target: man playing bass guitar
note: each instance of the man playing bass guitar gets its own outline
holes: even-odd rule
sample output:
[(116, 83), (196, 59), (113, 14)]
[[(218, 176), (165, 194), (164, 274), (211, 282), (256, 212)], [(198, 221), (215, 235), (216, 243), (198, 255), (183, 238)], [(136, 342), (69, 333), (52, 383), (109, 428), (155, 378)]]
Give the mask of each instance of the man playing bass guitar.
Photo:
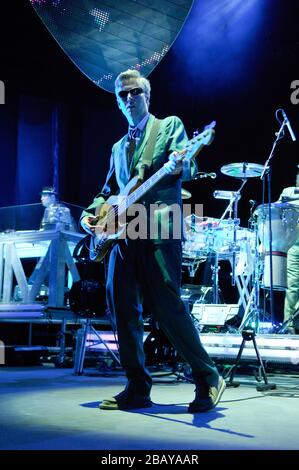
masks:
[[(82, 214), (81, 223), (84, 230), (99, 240), (95, 253), (100, 257), (105, 255), (109, 224), (116, 214), (121, 215), (128, 207), (128, 194), (145, 207), (147, 214), (145, 225), (149, 226), (142, 237), (131, 237), (129, 233), (113, 238), (110, 248), (107, 285), (107, 300), (109, 308), (116, 320), (121, 364), (126, 372), (127, 382), (125, 389), (115, 396), (102, 401), (99, 408), (107, 410), (121, 410), (151, 407), (152, 378), (146, 367), (143, 346), (142, 304), (146, 304), (150, 312), (180, 355), (190, 364), (195, 385), (195, 399), (189, 404), (188, 411), (192, 413), (208, 411), (217, 405), (225, 388), (225, 383), (202, 345), (197, 331), (180, 297), (183, 218), (180, 210), (180, 234), (175, 228), (177, 211), (171, 215), (173, 205), (182, 208), (181, 193), (182, 165), (180, 156), (190, 152), (187, 136), (182, 121), (177, 117), (171, 116), (159, 121), (149, 112), (150, 92), (150, 82), (136, 70), (127, 70), (119, 75), (115, 82), (115, 92), (118, 106), (129, 123), (128, 134), (113, 145), (109, 171), (102, 191)], [(125, 195), (124, 202), (118, 206), (114, 205), (113, 195)], [(145, 176), (149, 177), (141, 186)], [(153, 148), (149, 156), (148, 148)], [(151, 223), (156, 227), (152, 231)]]

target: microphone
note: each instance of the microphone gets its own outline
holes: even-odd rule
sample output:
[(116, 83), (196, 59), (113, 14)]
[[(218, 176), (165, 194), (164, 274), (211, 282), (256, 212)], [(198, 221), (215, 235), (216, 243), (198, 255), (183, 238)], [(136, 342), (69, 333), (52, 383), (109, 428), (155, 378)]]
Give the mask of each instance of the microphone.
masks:
[(296, 138), (291, 126), (290, 122), (284, 110), (282, 108), (282, 114), (284, 119), (284, 123), (285, 123), (289, 131), (291, 137), (293, 141), (296, 141)]
[(214, 179), (218, 176), (217, 175), (216, 173), (211, 173), (199, 172), (195, 174), (194, 180), (195, 180), (203, 178), (206, 178), (211, 177), (209, 178)]

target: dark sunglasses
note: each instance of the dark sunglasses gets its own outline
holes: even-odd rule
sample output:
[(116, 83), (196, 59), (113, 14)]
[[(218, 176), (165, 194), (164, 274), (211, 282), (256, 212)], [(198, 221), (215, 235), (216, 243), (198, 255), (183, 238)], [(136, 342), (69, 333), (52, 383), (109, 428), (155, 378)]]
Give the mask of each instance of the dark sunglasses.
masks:
[(138, 87), (137, 88), (133, 88), (129, 90), (123, 90), (118, 92), (118, 96), (122, 99), (127, 99), (129, 92), (131, 95), (132, 96), (136, 96), (143, 93), (145, 91), (142, 88)]

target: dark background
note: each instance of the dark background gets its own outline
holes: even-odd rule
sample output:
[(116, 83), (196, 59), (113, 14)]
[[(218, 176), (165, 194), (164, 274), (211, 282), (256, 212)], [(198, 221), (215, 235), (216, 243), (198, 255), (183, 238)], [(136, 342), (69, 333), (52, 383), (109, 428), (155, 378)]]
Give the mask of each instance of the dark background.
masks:
[[(201, 171), (214, 171), (219, 177), (214, 180), (205, 179), (185, 184), (186, 189), (192, 192), (192, 203), (204, 203), (204, 215), (220, 218), (227, 201), (214, 200), (212, 192), (216, 189), (238, 189), (240, 180), (220, 174), (220, 166), (235, 162), (264, 163), (269, 155), (279, 125), (275, 118), (275, 109), (284, 107), (295, 132), (299, 137), (299, 107), (290, 102), (291, 81), (298, 79), (299, 35), (298, 30), (299, 6), (297, 0), (231, 0), (232, 10), (226, 9), (229, 1), (197, 0), (179, 36), (169, 52), (149, 77), (152, 85), (151, 111), (159, 118), (174, 113), (184, 121), (189, 136), (212, 120), (217, 120), (216, 138), (211, 147), (204, 149), (198, 160)], [(59, 186), (60, 198), (68, 203), (86, 206), (101, 187), (105, 178), (112, 144), (126, 131), (126, 122), (119, 112), (113, 95), (99, 88), (86, 78), (68, 58), (44, 26), (27, 0), (1, 2), (0, 78), (5, 84), (6, 104), (0, 106), (0, 206), (39, 202), (40, 187), (53, 182), (53, 132), (57, 132), (59, 144)], [(285, 137), (279, 144), (272, 162), (272, 186), (273, 200), (277, 199), (283, 187), (294, 184), (298, 158), (298, 141), (293, 144), (287, 131)], [(262, 184), (259, 178), (248, 179), (239, 204), (239, 215), (243, 226), (247, 225), (249, 213), (249, 198), (262, 202)]]

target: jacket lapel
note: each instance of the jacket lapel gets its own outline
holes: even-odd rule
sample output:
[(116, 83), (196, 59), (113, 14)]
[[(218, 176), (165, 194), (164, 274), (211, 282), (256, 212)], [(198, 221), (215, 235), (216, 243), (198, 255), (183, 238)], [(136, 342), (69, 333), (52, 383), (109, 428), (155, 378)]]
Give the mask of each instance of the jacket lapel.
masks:
[(133, 158), (133, 162), (131, 170), (131, 174), (132, 174), (142, 155), (145, 147), (147, 143), (155, 118), (156, 117), (151, 114), (150, 114), (146, 127), (144, 136), (140, 145), (136, 150)]

